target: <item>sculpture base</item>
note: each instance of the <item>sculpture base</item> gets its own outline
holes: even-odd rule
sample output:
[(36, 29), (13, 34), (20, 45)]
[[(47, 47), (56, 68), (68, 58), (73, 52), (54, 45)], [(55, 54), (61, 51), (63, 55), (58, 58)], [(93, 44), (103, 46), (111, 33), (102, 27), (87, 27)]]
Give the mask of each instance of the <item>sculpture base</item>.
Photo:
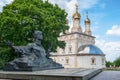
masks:
[(16, 71), (17, 72), (11, 71), (0, 71), (0, 79), (4, 79), (19, 80), (88, 80), (96, 75), (102, 71), (101, 69), (89, 69), (75, 68), (74, 69), (72, 68), (70, 69), (58, 69), (48, 70), (40, 71), (28, 72), (24, 72), (26, 71), (22, 72)]
[(45, 68), (41, 68), (38, 66), (34, 67), (29, 67), (17, 69), (12, 68), (14, 69), (10, 68), (4, 68), (4, 71), (40, 71), (44, 70), (57, 69), (62, 69), (64, 67), (56, 67), (52, 66), (54, 67), (51, 67), (47, 68), (49, 67)]

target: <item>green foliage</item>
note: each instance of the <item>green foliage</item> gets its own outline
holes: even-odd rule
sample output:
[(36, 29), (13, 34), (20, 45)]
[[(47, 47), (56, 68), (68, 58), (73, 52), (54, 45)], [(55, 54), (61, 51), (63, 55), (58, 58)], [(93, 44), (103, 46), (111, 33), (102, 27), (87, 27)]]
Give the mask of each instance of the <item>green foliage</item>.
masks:
[(52, 46), (52, 51), (55, 51), (58, 45), (59, 46), (63, 48), (65, 44), (62, 42), (57, 40), (57, 37), (59, 37), (59, 33), (62, 32), (66, 32), (64, 31), (68, 29), (68, 26), (65, 25), (67, 13), (63, 10), (58, 7), (58, 5), (53, 5), (49, 3), (48, 2), (48, 1), (43, 2), (42, 0), (14, 0), (14, 2), (13, 3), (8, 5), (4, 7), (2, 12), (0, 14), (0, 66), (2, 66), (7, 62), (14, 58), (15, 56), (8, 47), (4, 45), (3, 41), (5, 40), (8, 41), (8, 40), (14, 43), (14, 45), (25, 45), (30, 42), (32, 42), (32, 35), (34, 31), (35, 30), (39, 30), (43, 32), (44, 39), (42, 43), (45, 49), (49, 48), (48, 47), (48, 43), (51, 43), (53, 47)]
[(115, 61), (114, 59), (114, 63), (116, 67), (119, 67), (120, 65), (120, 57), (118, 57)]
[(0, 51), (0, 70), (4, 65), (4, 64), (13, 59), (18, 55), (16, 54), (15, 54), (8, 48), (1, 48)]
[(109, 61), (106, 61), (106, 67), (108, 67), (113, 66), (113, 63)]
[(119, 67), (120, 65), (120, 57), (116, 58), (113, 62), (107, 61), (106, 63), (106, 67), (110, 67), (110, 64), (112, 66)]

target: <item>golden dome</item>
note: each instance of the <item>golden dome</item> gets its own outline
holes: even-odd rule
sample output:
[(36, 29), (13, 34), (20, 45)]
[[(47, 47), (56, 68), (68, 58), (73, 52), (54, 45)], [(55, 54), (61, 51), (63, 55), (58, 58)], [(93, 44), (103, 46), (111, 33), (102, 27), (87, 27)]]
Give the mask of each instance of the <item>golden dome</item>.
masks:
[(81, 16), (78, 12), (78, 5), (76, 5), (76, 11), (73, 15), (72, 18), (78, 18), (78, 20)]
[(88, 17), (88, 11), (86, 14), (87, 19), (86, 17), (85, 22), (86, 23), (90, 23), (90, 19)]
[(75, 13), (74, 13), (72, 17), (75, 18), (80, 18), (82, 16), (77, 12)]
[(88, 18), (86, 18), (85, 23), (90, 23), (90, 19)]

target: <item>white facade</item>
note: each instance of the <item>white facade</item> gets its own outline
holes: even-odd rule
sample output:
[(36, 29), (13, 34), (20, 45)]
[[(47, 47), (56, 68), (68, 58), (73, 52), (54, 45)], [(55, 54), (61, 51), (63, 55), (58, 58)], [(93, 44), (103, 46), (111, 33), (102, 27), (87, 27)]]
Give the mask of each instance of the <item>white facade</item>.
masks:
[(95, 45), (95, 37), (93, 36), (92, 35), (90, 28), (90, 21), (88, 17), (88, 14), (86, 19), (85, 22), (85, 30), (83, 34), (80, 24), (80, 20), (81, 16), (78, 12), (78, 8), (76, 5), (76, 11), (73, 15), (73, 26), (70, 31), (65, 34), (61, 34), (61, 35), (58, 39), (58, 40), (63, 41), (65, 41), (66, 44), (65, 49), (62, 49), (58, 47), (57, 49), (57, 53), (52, 54), (51, 58), (55, 61), (61, 64), (66, 68), (105, 68), (105, 60), (106, 62), (105, 56), (101, 50), (97, 47)]
[[(56, 55), (52, 56), (53, 60), (61, 64), (66, 68), (105, 68), (105, 57), (104, 56), (92, 55), (82, 55), (78, 54), (80, 55), (61, 55), (57, 56), (59, 55), (54, 56)], [(94, 60), (94, 63), (91, 61)]]

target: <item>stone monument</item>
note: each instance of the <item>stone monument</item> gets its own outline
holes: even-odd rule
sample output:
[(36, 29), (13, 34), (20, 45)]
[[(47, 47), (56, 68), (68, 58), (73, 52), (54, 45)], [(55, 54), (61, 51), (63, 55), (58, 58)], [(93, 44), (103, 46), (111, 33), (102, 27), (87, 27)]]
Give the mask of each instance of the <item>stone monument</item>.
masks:
[(5, 71), (36, 71), (41, 70), (54, 69), (63, 68), (62, 65), (55, 62), (51, 59), (48, 56), (51, 50), (50, 51), (51, 47), (51, 45), (49, 48), (47, 52), (46, 52), (41, 43), (41, 41), (43, 38), (42, 32), (38, 31), (35, 31), (33, 35), (34, 37), (34, 42), (32, 43), (30, 43), (26, 46), (14, 46), (13, 43), (9, 42), (11, 41), (6, 42), (6, 43), (14, 52), (19, 54), (19, 57), (10, 62), (5, 65), (4, 70)]

